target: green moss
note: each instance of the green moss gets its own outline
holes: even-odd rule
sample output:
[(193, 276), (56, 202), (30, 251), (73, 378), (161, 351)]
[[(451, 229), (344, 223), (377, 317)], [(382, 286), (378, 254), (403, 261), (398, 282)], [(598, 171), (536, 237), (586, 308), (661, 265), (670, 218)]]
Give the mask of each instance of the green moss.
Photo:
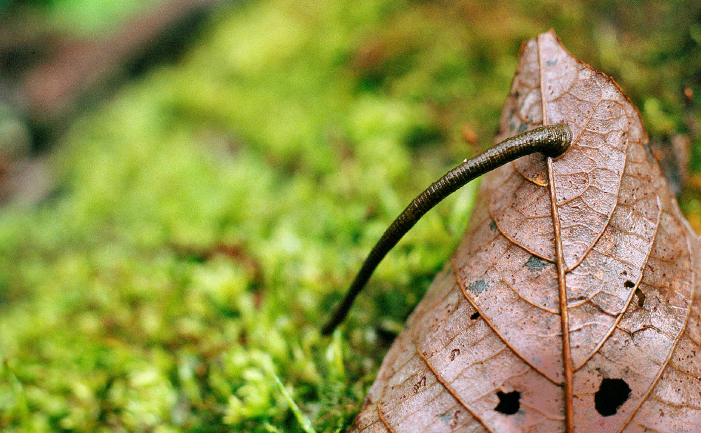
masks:
[[(409, 200), (445, 171), (489, 144), (510, 82), (520, 42), (553, 25), (573, 53), (591, 63), (609, 65), (627, 90), (641, 85), (642, 110), (657, 135), (685, 130), (682, 97), (669, 90), (689, 85), (700, 95), (699, 84), (682, 64), (698, 72), (698, 44), (675, 54), (669, 69), (660, 70), (652, 45), (635, 48), (642, 35), (611, 18), (600, 34), (590, 28), (603, 17), (598, 4), (586, 8), (575, 2), (544, 2), (536, 7), (504, 2), (484, 7), (467, 2), (304, 2), (273, 0), (224, 9), (196, 46), (178, 64), (162, 66), (123, 88), (109, 103), (78, 120), (49, 160), (58, 183), (52, 195), (34, 208), (6, 206), (0, 216), (0, 427), (5, 431), (300, 431), (343, 432), (359, 409), (387, 346), (384, 331), (396, 331), (454, 248), (466, 224), (476, 189), (472, 184), (428, 214), (379, 268), (342, 330), (325, 339), (317, 331), (373, 243)], [(475, 131), (480, 141), (470, 149), (461, 139), (465, 128)], [(665, 47), (683, 46), (683, 36), (666, 36)], [(613, 18), (632, 13), (616, 9)], [(692, 42), (699, 29), (690, 27)]]

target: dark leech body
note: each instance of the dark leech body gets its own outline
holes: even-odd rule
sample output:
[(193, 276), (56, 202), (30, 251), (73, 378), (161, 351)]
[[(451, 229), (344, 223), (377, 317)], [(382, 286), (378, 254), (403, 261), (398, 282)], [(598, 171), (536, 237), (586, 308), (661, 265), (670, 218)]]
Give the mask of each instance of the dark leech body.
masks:
[(539, 152), (549, 157), (561, 156), (569, 148), (572, 138), (571, 130), (566, 124), (556, 124), (537, 128), (504, 140), (480, 155), (464, 162), (447, 173), (418, 196), (407, 207), (388, 228), (370, 252), (350, 287), (343, 301), (339, 306), (329, 322), (322, 329), (322, 334), (329, 335), (343, 321), (353, 302), (383, 258), (414, 225), (423, 215), (449, 195), (476, 178), (509, 162), (526, 155)]

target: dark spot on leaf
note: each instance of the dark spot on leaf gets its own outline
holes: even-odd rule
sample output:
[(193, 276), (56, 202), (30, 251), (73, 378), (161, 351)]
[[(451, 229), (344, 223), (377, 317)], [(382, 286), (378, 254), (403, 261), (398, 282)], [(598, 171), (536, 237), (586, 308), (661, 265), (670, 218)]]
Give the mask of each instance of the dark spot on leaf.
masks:
[(635, 283), (629, 280), (628, 280), (624, 282), (624, 287), (629, 288), (631, 288), (635, 286)]
[(519, 411), (520, 405), (519, 401), (520, 397), (520, 392), (514, 391), (508, 393), (504, 393), (500, 391), (497, 391), (497, 397), (499, 398), (499, 402), (495, 408), (495, 410), (499, 412), (508, 415), (514, 414)]
[(457, 427), (459, 423), (459, 419), (461, 416), (461, 410), (457, 410), (452, 413), (452, 414), (448, 412), (444, 413), (445, 414), (440, 415), (441, 420), (448, 425), (451, 430)]
[(413, 392), (416, 393), (422, 388), (426, 386), (426, 376), (422, 376), (420, 380), (414, 384), (413, 388)]
[(497, 226), (495, 222), (496, 221), (491, 221), (489, 225), (490, 229), (496, 232), (497, 230)]
[(553, 65), (557, 64), (557, 59), (551, 59), (546, 62), (546, 66), (555, 66)]
[(646, 297), (644, 293), (639, 288), (635, 290), (635, 296), (636, 296), (638, 300), (637, 305), (638, 303), (639, 308), (643, 308)]
[(540, 271), (551, 264), (551, 263), (540, 258), (532, 255), (528, 260), (523, 266), (532, 271)]
[(471, 321), (472, 320), (476, 320), (480, 317), (480, 313), (476, 312), (474, 313), (470, 316)]
[(450, 355), (449, 358), (450, 361), (454, 361), (456, 357), (460, 354), (460, 349), (456, 348), (452, 350)]
[(611, 416), (616, 414), (618, 410), (629, 397), (631, 392), (631, 389), (623, 379), (616, 379), (604, 378), (601, 383), (599, 390), (595, 394), (594, 398), (595, 402), (595, 408), (601, 416)]
[(488, 284), (483, 280), (478, 280), (468, 285), (467, 290), (471, 292), (476, 296), (477, 296), (488, 288)]

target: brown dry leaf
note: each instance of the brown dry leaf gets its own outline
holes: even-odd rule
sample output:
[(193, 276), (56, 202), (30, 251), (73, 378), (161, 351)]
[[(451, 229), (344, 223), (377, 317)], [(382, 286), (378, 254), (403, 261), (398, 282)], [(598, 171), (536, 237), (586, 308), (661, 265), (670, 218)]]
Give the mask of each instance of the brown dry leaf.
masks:
[(611, 79), (570, 56), (552, 31), (524, 43), (511, 91), (505, 105), (497, 141), (536, 126), (566, 122), (573, 131), (572, 147), (561, 157), (550, 161), (538, 153), (506, 165), (485, 178), (471, 226), (454, 256), (432, 285), (391, 348), (352, 431), (369, 432), (689, 432), (701, 430), (701, 245), (681, 214), (658, 167), (646, 147), (648, 139), (636, 109)]

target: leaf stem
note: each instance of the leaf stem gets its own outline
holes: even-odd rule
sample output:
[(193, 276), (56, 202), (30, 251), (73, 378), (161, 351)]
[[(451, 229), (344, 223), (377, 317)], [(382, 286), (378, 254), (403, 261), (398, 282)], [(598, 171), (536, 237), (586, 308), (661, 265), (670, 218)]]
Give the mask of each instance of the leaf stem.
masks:
[(569, 328), (569, 314), (567, 303), (567, 295), (565, 273), (566, 272), (562, 244), (561, 230), (559, 218), (558, 208), (556, 204), (556, 196), (552, 171), (552, 160), (548, 160), (548, 167), (552, 213), (554, 230), (557, 268), (558, 276), (559, 302), (561, 321), (564, 377), (566, 424), (568, 433), (574, 433), (573, 386), (573, 367), (571, 351)]

